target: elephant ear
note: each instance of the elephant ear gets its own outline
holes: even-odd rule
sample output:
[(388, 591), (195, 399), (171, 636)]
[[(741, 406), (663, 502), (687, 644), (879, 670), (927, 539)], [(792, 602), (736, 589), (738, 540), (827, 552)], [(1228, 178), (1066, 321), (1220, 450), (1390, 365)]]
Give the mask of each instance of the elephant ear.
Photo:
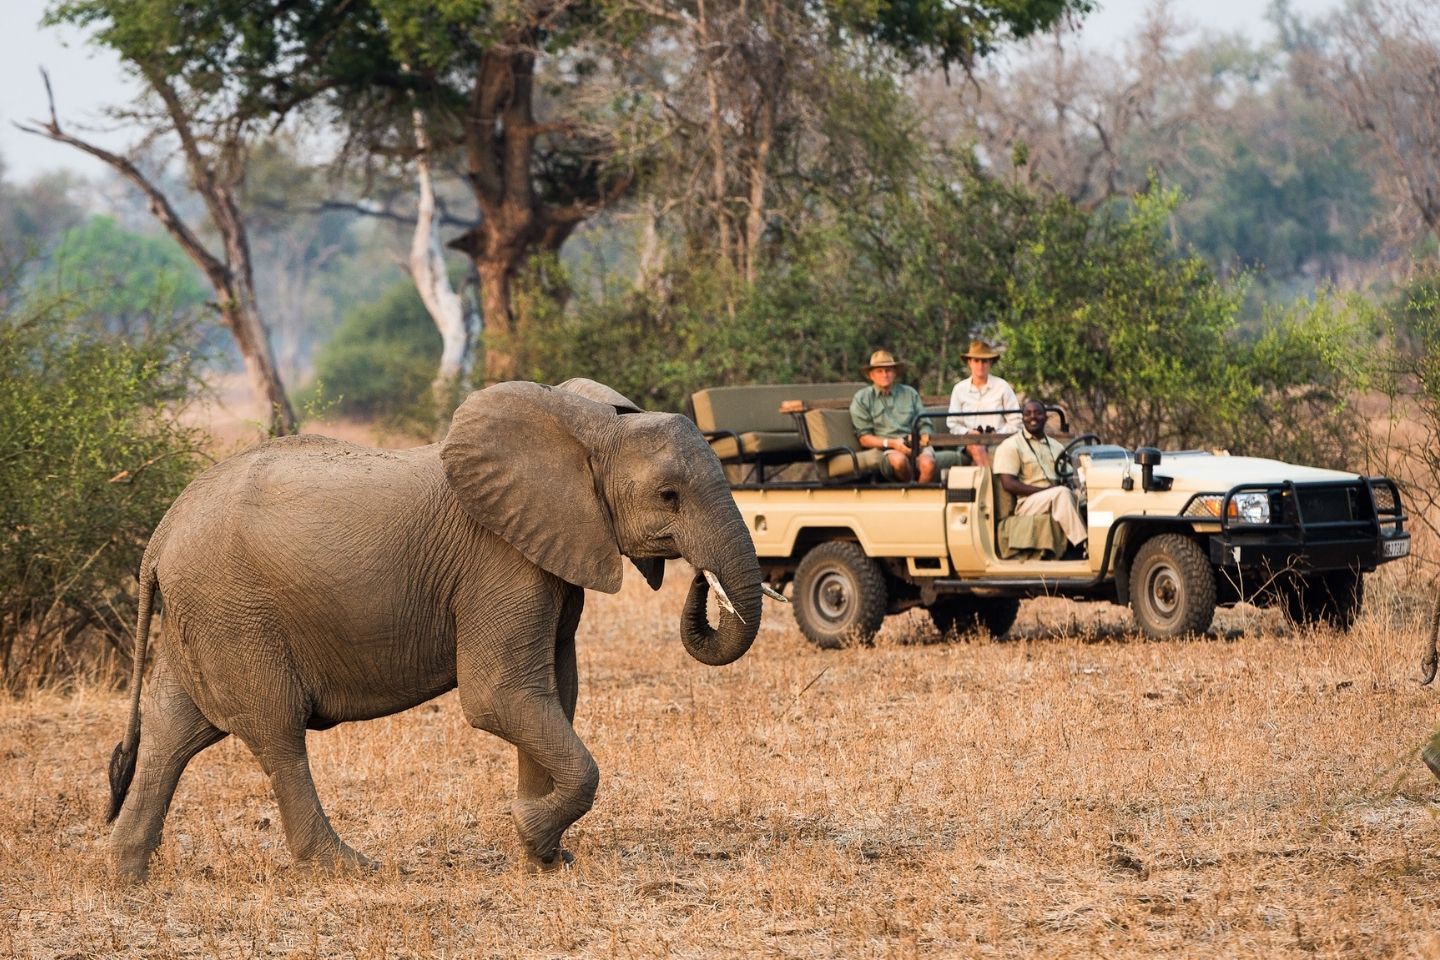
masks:
[(641, 573), (652, 591), (658, 591), (662, 585), (665, 571), (665, 558), (635, 558), (630, 558), (634, 565)]
[(557, 385), (557, 388), (574, 393), (596, 402), (614, 407), (618, 414), (642, 412), (640, 408), (631, 401), (611, 388), (596, 381), (585, 378), (571, 378)]
[(447, 479), (463, 509), (480, 524), (512, 545), (531, 562), (568, 582), (605, 593), (617, 593), (622, 583), (622, 562), (616, 538), (586, 439), (617, 416), (612, 408), (569, 392), (534, 383), (506, 382), (472, 393), (458, 408), (439, 451)]

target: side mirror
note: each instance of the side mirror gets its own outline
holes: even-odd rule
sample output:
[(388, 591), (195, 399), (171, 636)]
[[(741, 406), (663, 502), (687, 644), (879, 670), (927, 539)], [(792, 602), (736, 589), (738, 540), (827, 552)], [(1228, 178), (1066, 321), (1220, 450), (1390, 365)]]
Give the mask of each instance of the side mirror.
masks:
[(1162, 478), (1157, 482), (1153, 473), (1154, 467), (1161, 463), (1162, 455), (1159, 449), (1152, 447), (1140, 447), (1135, 450), (1135, 462), (1142, 467), (1142, 489), (1146, 492), (1169, 489), (1170, 483), (1166, 478)]

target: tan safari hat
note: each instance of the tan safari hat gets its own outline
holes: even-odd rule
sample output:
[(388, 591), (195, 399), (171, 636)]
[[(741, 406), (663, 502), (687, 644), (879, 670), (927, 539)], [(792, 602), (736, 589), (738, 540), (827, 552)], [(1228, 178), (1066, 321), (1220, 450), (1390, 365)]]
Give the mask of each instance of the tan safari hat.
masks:
[(962, 355), (962, 359), (997, 359), (1001, 356), (1000, 352), (982, 339), (973, 339), (967, 352)]
[(874, 368), (901, 368), (905, 366), (904, 362), (896, 359), (889, 351), (881, 349), (873, 352), (868, 364), (862, 365), (861, 370), (863, 376), (867, 376)]

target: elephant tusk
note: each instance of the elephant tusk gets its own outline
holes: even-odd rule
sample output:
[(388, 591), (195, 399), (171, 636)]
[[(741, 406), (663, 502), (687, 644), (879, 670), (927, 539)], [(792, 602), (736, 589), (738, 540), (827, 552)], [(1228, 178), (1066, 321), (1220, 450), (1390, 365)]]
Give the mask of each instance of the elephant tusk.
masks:
[(715, 591), (719, 605), (738, 619), (744, 624), (744, 618), (739, 615), (722, 586), (717, 576), (708, 570), (701, 570), (711, 588)]
[(772, 587), (767, 583), (762, 583), (761, 588), (763, 594), (781, 603), (790, 603), (789, 599), (780, 592)]

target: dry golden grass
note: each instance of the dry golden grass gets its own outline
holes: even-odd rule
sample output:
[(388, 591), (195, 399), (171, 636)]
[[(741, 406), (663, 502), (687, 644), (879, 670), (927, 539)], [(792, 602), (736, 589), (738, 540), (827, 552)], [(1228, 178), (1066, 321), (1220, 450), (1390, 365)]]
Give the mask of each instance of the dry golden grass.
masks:
[(1437, 717), (1437, 694), (1416, 685), (1421, 628), (1396, 591), (1373, 590), (1368, 617), (1349, 636), (1288, 631), (1273, 615), (1245, 607), (1221, 614), (1213, 637), (1189, 642), (1146, 643), (1129, 633), (1124, 610), (1048, 599), (1027, 603), (1014, 642), (938, 643), (921, 611), (891, 619), (874, 648), (825, 653), (807, 646), (786, 610), (771, 605), (755, 649), (735, 665), (715, 670), (690, 661), (675, 638), (683, 576), (653, 595), (634, 577), (618, 597), (591, 596), (579, 640), (582, 691), (577, 726), (604, 771), (597, 806), (568, 834), (576, 869), (539, 877), (526, 874), (505, 806), (513, 792), (514, 751), (465, 725), (452, 695), (398, 716), (310, 735), (318, 786), (342, 837), (388, 866), (371, 878), (314, 878), (290, 863), (267, 782), (244, 746), (227, 740), (198, 757), (182, 781), (148, 887), (121, 889), (106, 876), (105, 765), (124, 724), (124, 696), (97, 688), (0, 704), (0, 955), (193, 957), (948, 956), (1440, 956), (1437, 785), (1414, 755)]
[[(603, 769), (597, 806), (567, 835), (577, 868), (540, 877), (527, 874), (506, 808), (514, 788), (514, 750), (465, 724), (452, 695), (398, 716), (310, 735), (320, 794), (344, 839), (387, 866), (366, 878), (313, 877), (290, 862), (267, 781), (243, 745), (227, 740), (194, 760), (182, 781), (146, 888), (116, 887), (106, 872), (105, 767), (125, 724), (125, 696), (98, 686), (0, 703), (0, 957), (512, 957), (905, 956), (1440, 957), (1440, 788), (1415, 757), (1440, 713), (1440, 694), (1416, 686), (1424, 609), (1430, 602), (1418, 564), (1373, 581), (1367, 618), (1349, 635), (1290, 631), (1272, 614), (1245, 607), (1222, 613), (1209, 639), (1155, 644), (1133, 636), (1125, 610), (1053, 600), (1027, 602), (1012, 642), (938, 643), (922, 611), (891, 619), (874, 648), (824, 653), (805, 644), (787, 610), (771, 605), (754, 650), (733, 666), (711, 670), (688, 659), (676, 639), (684, 565), (658, 595), (632, 577), (618, 597), (591, 595), (578, 642), (582, 687), (577, 727)], [(209, 414), (221, 450), (259, 439), (257, 424), (222, 407)], [(369, 428), (327, 424), (320, 431), (372, 443)]]

